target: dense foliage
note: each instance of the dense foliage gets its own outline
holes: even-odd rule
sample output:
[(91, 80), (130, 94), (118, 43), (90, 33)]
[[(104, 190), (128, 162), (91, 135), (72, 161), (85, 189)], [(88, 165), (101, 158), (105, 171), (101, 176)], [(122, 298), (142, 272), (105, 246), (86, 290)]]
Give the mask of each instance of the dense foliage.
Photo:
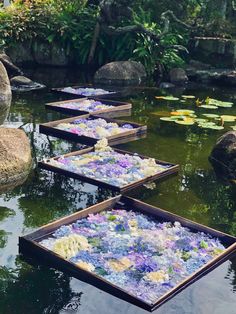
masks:
[[(177, 1), (167, 0), (156, 1), (152, 0), (136, 0), (130, 2), (132, 17), (123, 16), (115, 26), (142, 25), (148, 30), (160, 34), (163, 30), (164, 24), (160, 15), (167, 10), (172, 10), (178, 19), (193, 26), (193, 30), (186, 29), (174, 20), (170, 22), (169, 30), (158, 44), (147, 35), (140, 33), (130, 33), (113, 36), (101, 33), (96, 48), (94, 63), (98, 65), (115, 60), (121, 60), (134, 59), (142, 62), (149, 73), (153, 72), (156, 65), (160, 64), (166, 68), (182, 65), (187, 54), (177, 49), (177, 45), (186, 46), (190, 36), (197, 33), (204, 35), (231, 36), (234, 28), (233, 23), (231, 22), (234, 10), (227, 5), (227, 0), (181, 0)], [(99, 13), (99, 1), (79, 0), (36, 0), (32, 1), (15, 0), (9, 8), (0, 10), (0, 44), (4, 46), (15, 45), (19, 42), (39, 40), (51, 43), (57, 43), (64, 48), (68, 54), (74, 53), (80, 64), (87, 63), (96, 24)], [(226, 7), (225, 11), (219, 16), (219, 6)]]

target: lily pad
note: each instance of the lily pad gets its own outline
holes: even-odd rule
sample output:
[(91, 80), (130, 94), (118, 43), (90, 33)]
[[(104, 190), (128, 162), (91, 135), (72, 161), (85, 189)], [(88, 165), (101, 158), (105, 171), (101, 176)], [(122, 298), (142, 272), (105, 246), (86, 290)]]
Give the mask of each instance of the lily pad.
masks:
[(171, 101), (178, 101), (179, 99), (179, 98), (171, 96), (155, 96), (156, 99), (164, 100)]
[(192, 95), (182, 95), (181, 97), (185, 99), (195, 99), (196, 97)]
[(195, 113), (196, 112), (192, 110), (180, 109), (175, 111), (177, 112), (177, 113), (181, 115), (187, 116)]
[(173, 122), (174, 120), (170, 117), (161, 117), (160, 120), (162, 121), (169, 122)]
[(213, 122), (205, 121), (207, 122), (201, 122), (197, 124), (201, 127), (206, 127), (207, 128), (208, 127), (215, 126), (217, 125)]
[(202, 126), (200, 127), (209, 129), (218, 130), (222, 130), (225, 128), (223, 126), (213, 125), (209, 126), (211, 125), (207, 126)]
[(224, 122), (232, 122), (236, 121), (236, 116), (226, 115), (222, 115), (221, 117)]
[(218, 109), (218, 107), (214, 105), (201, 105), (200, 108), (211, 109)]
[(221, 117), (219, 115), (215, 114), (201, 114), (204, 116), (208, 118), (210, 118), (215, 119)]
[(213, 105), (219, 107), (229, 108), (233, 106), (233, 103), (231, 102), (227, 102), (216, 100), (218, 99), (207, 98), (206, 100), (206, 104), (209, 105)]
[(203, 118), (199, 118), (195, 119), (195, 122), (199, 123), (203, 123), (207, 122), (207, 120)]
[(183, 125), (194, 125), (195, 123), (194, 119), (186, 119), (184, 120), (176, 120), (175, 123)]

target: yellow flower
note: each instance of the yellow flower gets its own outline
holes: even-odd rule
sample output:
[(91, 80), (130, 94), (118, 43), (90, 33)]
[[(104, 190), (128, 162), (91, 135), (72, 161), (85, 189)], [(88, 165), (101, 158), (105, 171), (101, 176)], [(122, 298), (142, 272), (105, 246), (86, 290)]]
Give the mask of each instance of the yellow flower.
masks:
[(157, 272), (151, 272), (147, 274), (144, 278), (145, 279), (149, 281), (156, 282), (163, 282), (167, 280), (169, 280), (169, 275), (167, 274), (162, 270), (161, 270)]
[(108, 146), (108, 140), (105, 138), (104, 138), (100, 140), (94, 145), (95, 149), (96, 152), (103, 151), (110, 151), (112, 150), (111, 147)]
[(81, 268), (90, 272), (92, 272), (96, 269), (95, 268), (91, 263), (87, 263), (80, 260), (75, 264)]
[(128, 223), (129, 227), (132, 229), (137, 229), (138, 228), (138, 224), (136, 220), (134, 218), (133, 220), (129, 220)]
[(114, 271), (117, 272), (121, 272), (126, 270), (132, 266), (132, 262), (126, 257), (124, 257), (119, 260), (113, 260), (108, 262), (109, 267)]
[(57, 254), (61, 255), (64, 259), (69, 259), (74, 256), (81, 250), (89, 250), (91, 247), (85, 237), (78, 235), (74, 234), (56, 240), (53, 247), (53, 251)]
[(71, 161), (77, 166), (80, 166), (86, 164), (88, 164), (91, 160), (91, 158), (83, 158), (83, 159)]

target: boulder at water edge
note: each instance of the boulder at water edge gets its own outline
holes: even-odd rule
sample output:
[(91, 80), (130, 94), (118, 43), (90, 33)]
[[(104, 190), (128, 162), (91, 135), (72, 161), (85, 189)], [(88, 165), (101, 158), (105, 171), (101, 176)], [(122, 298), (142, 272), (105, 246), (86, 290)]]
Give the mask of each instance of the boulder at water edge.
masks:
[(171, 69), (169, 73), (170, 81), (171, 83), (176, 85), (180, 85), (184, 84), (188, 82), (188, 78), (186, 73), (184, 69), (180, 68), (174, 68), (172, 69)]
[(2, 125), (7, 117), (10, 110), (11, 103), (11, 99), (7, 99), (3, 100), (0, 100), (0, 125)]
[(11, 94), (12, 95), (10, 83), (7, 72), (5, 68), (2, 63), (1, 61), (0, 64), (0, 100), (3, 100), (11, 98)]
[(12, 78), (11, 78), (10, 82), (13, 90), (22, 91), (27, 91), (39, 89), (45, 88), (45, 86), (39, 83), (35, 82), (28, 78), (24, 76), (16, 76)]
[(103, 66), (96, 72), (94, 77), (95, 83), (103, 85), (123, 86), (132, 85), (137, 85), (141, 83), (146, 77), (146, 72), (144, 66), (140, 63), (133, 61), (118, 61), (112, 62), (107, 64)]
[(225, 179), (231, 179), (235, 180), (236, 178), (236, 131), (230, 131), (225, 134), (221, 137), (218, 140), (210, 155), (209, 159), (213, 166), (217, 174), (221, 177)]
[(29, 141), (24, 131), (18, 129), (14, 129), (10, 128), (0, 127), (0, 190), (5, 186), (10, 185), (23, 180), (28, 176), (30, 168), (32, 163), (31, 152)]

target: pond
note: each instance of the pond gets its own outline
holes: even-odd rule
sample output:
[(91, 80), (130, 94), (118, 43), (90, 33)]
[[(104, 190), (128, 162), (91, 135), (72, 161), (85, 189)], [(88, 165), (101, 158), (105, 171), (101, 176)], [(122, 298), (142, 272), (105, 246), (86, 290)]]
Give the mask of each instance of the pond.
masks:
[[(56, 270), (36, 263), (30, 264), (18, 256), (18, 236), (26, 234), (47, 223), (108, 198), (112, 195), (110, 191), (34, 168), (24, 184), (0, 195), (0, 313), (8, 314), (75, 313), (96, 313), (111, 314), (122, 313), (139, 314), (147, 312), (138, 308)], [(173, 109), (196, 109), (194, 103), (188, 105), (178, 102), (170, 102), (154, 98), (166, 93), (153, 88), (135, 93), (121, 100), (133, 102), (133, 114), (128, 120), (148, 125), (148, 134), (146, 138), (118, 146), (120, 148), (181, 165), (180, 174), (158, 184), (154, 189), (140, 188), (128, 193), (130, 196), (235, 236), (236, 232), (236, 185), (227, 185), (218, 180), (207, 159), (217, 138), (228, 129), (227, 123), (225, 130), (211, 130), (160, 121), (160, 117)], [(236, 258), (232, 258), (203, 278), (189, 287), (158, 309), (153, 313), (202, 314), (208, 313), (229, 314), (235, 313), (236, 303)], [(5, 122), (7, 126), (21, 127), (27, 132), (32, 145), (34, 162), (48, 156), (53, 156), (78, 149), (78, 145), (43, 135), (38, 133), (38, 124), (57, 119), (65, 116), (45, 110), (44, 103), (58, 100), (61, 96), (52, 93), (48, 90), (26, 93), (14, 94), (10, 114)], [(69, 85), (75, 83), (81, 83), (89, 79), (79, 73), (72, 73), (68, 70), (44, 69), (35, 69), (27, 73), (34, 79), (46, 84), (48, 87)], [(208, 96), (219, 100), (236, 102), (236, 93), (233, 89), (199, 86), (194, 86), (185, 90), (177, 89), (172, 95), (179, 97), (183, 94), (195, 95), (198, 99), (204, 99)], [(236, 115), (236, 106), (212, 111), (205, 109), (205, 113)]]

